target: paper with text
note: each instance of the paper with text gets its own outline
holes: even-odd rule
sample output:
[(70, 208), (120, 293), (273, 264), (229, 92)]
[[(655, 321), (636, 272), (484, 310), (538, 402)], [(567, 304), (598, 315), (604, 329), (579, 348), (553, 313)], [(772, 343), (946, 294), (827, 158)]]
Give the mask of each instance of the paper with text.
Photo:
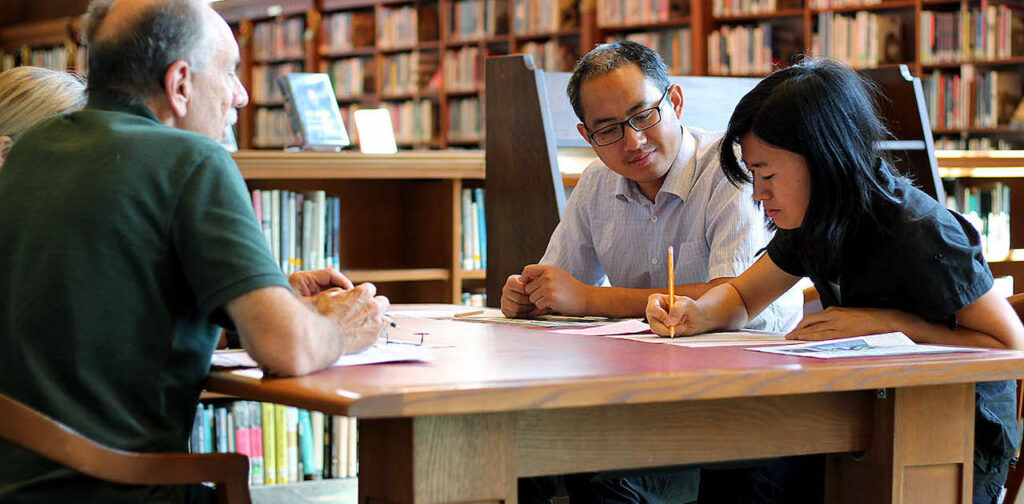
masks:
[(901, 332), (886, 333), (831, 340), (811, 342), (787, 346), (783, 348), (752, 348), (748, 350), (794, 356), (819, 358), (823, 359), (857, 357), (901, 355), (946, 353), (981, 352), (986, 350), (977, 348), (917, 344)]

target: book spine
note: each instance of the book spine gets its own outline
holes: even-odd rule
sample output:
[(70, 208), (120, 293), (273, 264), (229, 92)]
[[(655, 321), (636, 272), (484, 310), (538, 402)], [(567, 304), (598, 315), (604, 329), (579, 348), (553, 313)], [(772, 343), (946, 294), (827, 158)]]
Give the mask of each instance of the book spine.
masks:
[(358, 472), (358, 459), (357, 457), (358, 449), (357, 418), (349, 418), (348, 427), (348, 432), (347, 473), (347, 477), (356, 477)]
[(313, 452), (313, 475), (314, 479), (318, 479), (322, 478), (324, 467), (324, 455), (325, 421), (325, 415), (321, 412), (309, 412), (312, 430), (312, 444), (311, 448)]
[(314, 438), (313, 429), (310, 412), (304, 409), (298, 409), (298, 419), (299, 438), (301, 461), (301, 474), (299, 479), (314, 479), (316, 469), (314, 447)]
[(474, 191), (475, 200), (477, 204), (478, 214), (478, 241), (480, 250), (481, 264), (481, 269), (487, 270), (487, 243), (486, 220), (486, 216), (484, 200), (484, 188), (475, 188)]
[(287, 426), (287, 410), (286, 406), (274, 404), (275, 416), (275, 443), (276, 447), (277, 483), (288, 483), (288, 471), (289, 467), (288, 452), (289, 451)]
[(262, 485), (264, 482), (264, 466), (262, 422), (262, 408), (259, 402), (252, 401), (245, 401), (249, 422), (249, 430), (248, 428), (249, 439), (251, 476), (250, 480), (252, 485)]
[(349, 433), (348, 425), (350, 419), (347, 417), (339, 416), (335, 418), (335, 433), (336, 443), (335, 450), (336, 468), (334, 476), (338, 478), (343, 478), (348, 477), (348, 455)]
[(204, 453), (213, 453), (214, 451), (214, 410), (212, 405), (207, 405), (204, 410), (203, 424), (204, 442)]
[(288, 406), (285, 408), (286, 412), (286, 466), (287, 482), (296, 482), (300, 480), (299, 459), (298, 430), (298, 408)]
[(472, 238), (473, 230), (472, 226), (471, 197), (471, 189), (466, 188), (462, 190), (461, 197), (461, 214), (463, 242), (462, 258), (463, 268), (469, 270), (474, 268), (472, 252), (473, 250)]
[(260, 404), (263, 428), (262, 432), (263, 436), (263, 450), (264, 484), (271, 484), (275, 483), (277, 476), (276, 449), (276, 442), (275, 438), (276, 430), (275, 409), (274, 404), (263, 402)]

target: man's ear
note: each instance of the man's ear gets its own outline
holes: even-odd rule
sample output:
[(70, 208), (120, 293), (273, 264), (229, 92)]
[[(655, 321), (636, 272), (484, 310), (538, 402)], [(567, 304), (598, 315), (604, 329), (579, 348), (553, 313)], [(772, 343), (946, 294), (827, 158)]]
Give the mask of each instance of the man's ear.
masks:
[(8, 153), (13, 143), (13, 139), (9, 136), (4, 135), (0, 135), (0, 164), (2, 164)]
[(582, 123), (577, 123), (577, 129), (580, 134), (592, 147), (597, 147), (593, 143), (585, 127)]
[(188, 103), (192, 95), (191, 69), (188, 63), (182, 60), (178, 60), (170, 65), (164, 76), (164, 85), (166, 97), (169, 106), (175, 117), (179, 118), (186, 117), (188, 110)]
[(672, 103), (672, 107), (678, 119), (681, 117), (684, 101), (684, 96), (681, 87), (677, 84), (672, 84), (669, 90), (669, 99)]

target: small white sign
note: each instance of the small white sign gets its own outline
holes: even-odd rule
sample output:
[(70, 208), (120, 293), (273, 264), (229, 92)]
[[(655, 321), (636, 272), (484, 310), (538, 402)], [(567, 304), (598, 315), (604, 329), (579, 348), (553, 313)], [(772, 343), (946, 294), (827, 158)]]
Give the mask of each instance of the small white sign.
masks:
[(394, 130), (392, 125), (390, 113), (387, 109), (359, 109), (354, 112), (354, 119), (359, 139), (360, 151), (365, 154), (393, 154), (397, 152), (397, 147)]

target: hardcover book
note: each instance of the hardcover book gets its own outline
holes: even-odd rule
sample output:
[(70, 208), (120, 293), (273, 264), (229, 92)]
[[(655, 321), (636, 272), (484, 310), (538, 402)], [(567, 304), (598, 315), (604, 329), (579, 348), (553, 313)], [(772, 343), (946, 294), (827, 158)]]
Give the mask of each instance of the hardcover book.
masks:
[(328, 75), (324, 73), (290, 73), (279, 78), (278, 83), (286, 100), (286, 106), (297, 142), (301, 148), (311, 150), (338, 150), (351, 144), (344, 125), (335, 94)]

